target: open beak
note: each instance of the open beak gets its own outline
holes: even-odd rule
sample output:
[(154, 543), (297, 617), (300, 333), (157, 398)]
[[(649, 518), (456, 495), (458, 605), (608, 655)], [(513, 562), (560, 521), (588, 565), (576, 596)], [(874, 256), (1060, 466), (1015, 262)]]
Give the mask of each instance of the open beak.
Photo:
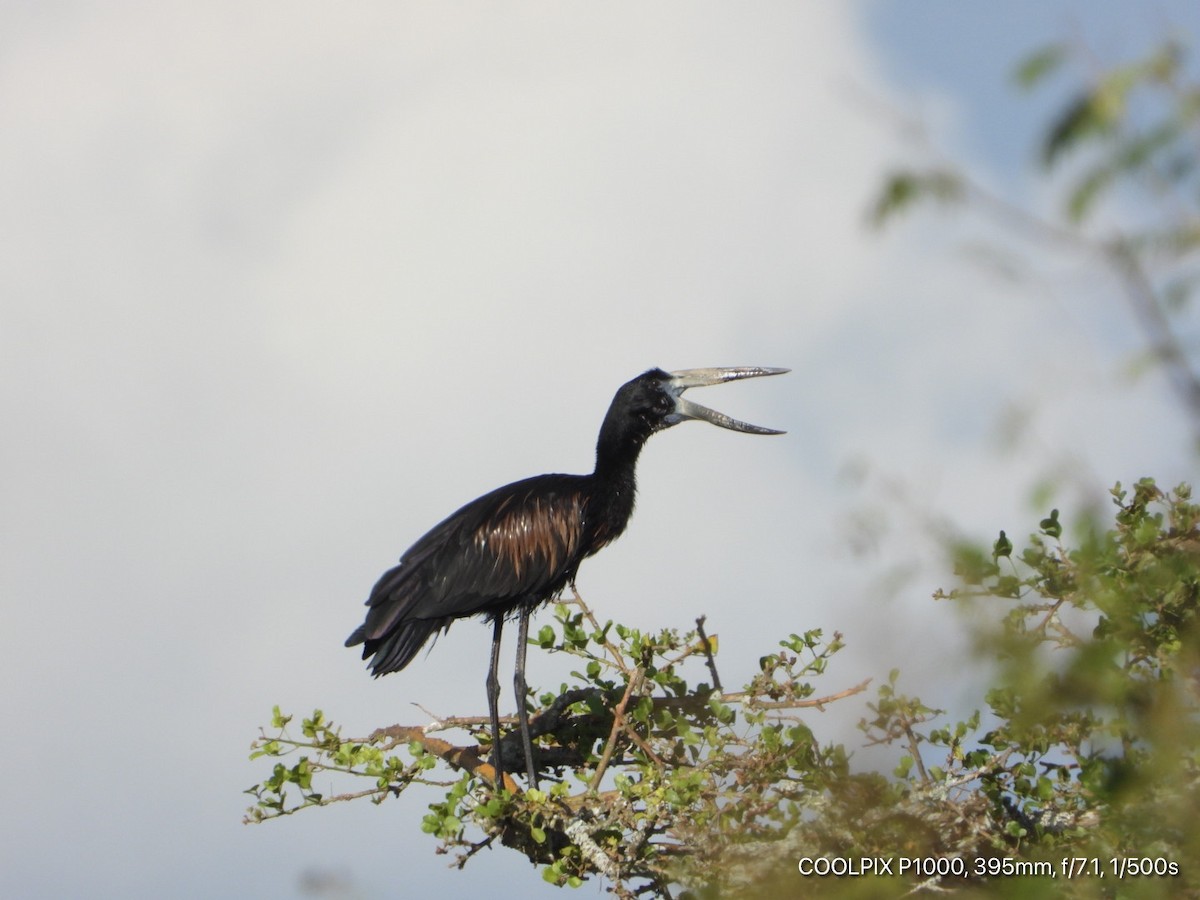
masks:
[(777, 368), (743, 366), (722, 368), (703, 368), (683, 370), (670, 373), (670, 385), (675, 398), (677, 422), (689, 419), (702, 420), (724, 428), (750, 434), (782, 434), (786, 432), (745, 423), (686, 399), (681, 396), (686, 389), (746, 378), (782, 374), (791, 370), (784, 368)]

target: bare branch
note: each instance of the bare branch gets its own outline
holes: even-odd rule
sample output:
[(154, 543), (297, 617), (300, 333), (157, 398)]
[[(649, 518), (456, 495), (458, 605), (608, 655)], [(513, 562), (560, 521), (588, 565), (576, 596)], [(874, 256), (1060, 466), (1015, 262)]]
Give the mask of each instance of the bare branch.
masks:
[(614, 711), (612, 726), (599, 762), (597, 765), (588, 789), (593, 792), (597, 790), (614, 752), (618, 734), (623, 730), (624, 716), (631, 696), (640, 688), (644, 673), (643, 669), (639, 666), (627, 684), (623, 695), (618, 705)]
[(812, 698), (776, 701), (762, 700), (745, 691), (721, 694), (721, 699), (725, 702), (745, 702), (756, 708), (771, 709), (788, 709), (815, 708), (822, 711), (829, 704), (864, 691), (874, 679), (868, 678), (857, 684), (837, 693), (818, 698)]

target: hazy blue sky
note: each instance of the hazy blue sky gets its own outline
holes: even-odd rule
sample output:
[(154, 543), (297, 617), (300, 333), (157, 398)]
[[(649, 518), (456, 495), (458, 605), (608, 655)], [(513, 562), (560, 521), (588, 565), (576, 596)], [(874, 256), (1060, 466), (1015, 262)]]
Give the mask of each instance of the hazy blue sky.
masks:
[[(1068, 465), (1079, 485), (1059, 498), (1066, 510), (1117, 479), (1192, 477), (1185, 432), (1159, 379), (1124, 377), (1138, 338), (1110, 287), (1070, 261), (1041, 262), (1029, 284), (996, 278), (961, 251), (987, 233), (968, 221), (920, 217), (881, 236), (864, 230), (865, 209), (885, 170), (913, 155), (897, 124), (909, 119), (1017, 200), (1048, 209), (1052, 199), (1029, 174), (1033, 130), (1055, 96), (1020, 98), (1008, 84), (1014, 59), (1054, 37), (1086, 42), (1103, 62), (1144, 49), (1171, 27), (1198, 34), (1195, 3), (954, 3), (322, 4), (223, 1), (200, 4), (2, 4), (0, 11), (0, 408), (3, 415), (0, 670), (9, 733), (0, 750), (8, 785), (0, 844), (0, 893), (9, 897), (297, 897), (303, 872), (329, 873), (360, 897), (549, 895), (535, 871), (493, 852), (452, 873), (417, 826), (427, 797), (326, 810), (251, 829), (240, 825), (245, 789), (268, 771), (246, 761), (249, 742), (275, 703), (301, 714), (319, 705), (354, 733), (420, 717), (412, 702), (444, 714), (483, 711), (488, 629), (461, 622), (413, 670), (373, 682), (342, 639), (358, 624), (369, 585), (429, 526), (476, 494), (531, 473), (588, 470), (596, 431), (615, 388), (644, 369), (746, 364), (792, 367), (790, 376), (705, 390), (701, 402), (790, 434), (758, 439), (691, 423), (654, 438), (643, 457), (638, 511), (625, 538), (582, 569), (579, 588), (601, 613), (648, 629), (709, 616), (726, 682), (745, 680), (781, 630), (840, 629), (851, 646), (827, 677), (830, 691), (899, 665), (932, 704), (975, 703), (938, 655), (960, 652), (962, 624), (927, 598), (946, 579), (928, 555), (900, 582), (889, 577), (923, 542), (918, 525), (943, 516), (976, 537), (1035, 527), (1027, 496), (1039, 475)], [(1002, 450), (996, 434), (1013, 409), (1028, 423), (1020, 441)], [(812, 722), (819, 734), (844, 737), (859, 708)], [(532, 680), (557, 681), (558, 661), (532, 653)]]

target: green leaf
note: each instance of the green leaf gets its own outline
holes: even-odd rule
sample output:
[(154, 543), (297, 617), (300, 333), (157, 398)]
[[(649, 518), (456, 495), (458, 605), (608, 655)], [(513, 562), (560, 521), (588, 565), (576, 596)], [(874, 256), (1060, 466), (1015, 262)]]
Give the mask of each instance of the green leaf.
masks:
[(883, 186), (873, 204), (869, 217), (871, 224), (879, 228), (897, 214), (905, 212), (919, 200), (933, 200), (945, 203), (960, 201), (965, 191), (958, 175), (947, 169), (933, 169), (925, 172), (916, 172), (908, 170), (894, 172), (885, 178)]
[(1080, 94), (1064, 108), (1049, 130), (1043, 144), (1042, 161), (1046, 168), (1052, 167), (1063, 154), (1071, 150), (1086, 139), (1110, 132), (1120, 113), (1120, 107), (1111, 91), (1105, 92), (1098, 89)]
[(981, 585), (985, 579), (996, 575), (998, 571), (994, 557), (990, 558), (984, 554), (983, 549), (971, 544), (963, 542), (950, 548), (953, 555), (954, 572), (968, 585)]
[(1002, 557), (1010, 557), (1013, 547), (1004, 530), (999, 531), (999, 537), (994, 544), (992, 554), (994, 559)]
[(1052, 44), (1038, 50), (1024, 58), (1018, 65), (1013, 74), (1013, 79), (1020, 88), (1027, 90), (1031, 89), (1060, 67), (1066, 58), (1066, 48), (1061, 44)]
[(1066, 210), (1068, 218), (1075, 224), (1082, 223), (1099, 198), (1115, 181), (1116, 171), (1113, 167), (1105, 165), (1094, 169), (1078, 183), (1068, 196)]

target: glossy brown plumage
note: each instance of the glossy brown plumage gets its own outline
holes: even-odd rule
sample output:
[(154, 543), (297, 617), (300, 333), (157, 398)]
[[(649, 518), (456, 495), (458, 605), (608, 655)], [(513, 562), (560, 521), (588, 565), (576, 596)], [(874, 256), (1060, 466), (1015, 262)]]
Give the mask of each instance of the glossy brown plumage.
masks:
[(370, 594), (366, 622), (347, 640), (347, 646), (364, 644), (363, 659), (372, 658), (372, 673), (378, 676), (403, 669), (431, 636), (449, 627), (454, 619), (475, 615), (502, 616), (559, 594), (574, 578), (582, 559), (597, 551), (616, 536), (609, 528), (596, 528), (588, 511), (586, 475), (544, 475), (507, 485), (467, 504), (431, 530), (406, 552), (397, 566), (382, 575)]

